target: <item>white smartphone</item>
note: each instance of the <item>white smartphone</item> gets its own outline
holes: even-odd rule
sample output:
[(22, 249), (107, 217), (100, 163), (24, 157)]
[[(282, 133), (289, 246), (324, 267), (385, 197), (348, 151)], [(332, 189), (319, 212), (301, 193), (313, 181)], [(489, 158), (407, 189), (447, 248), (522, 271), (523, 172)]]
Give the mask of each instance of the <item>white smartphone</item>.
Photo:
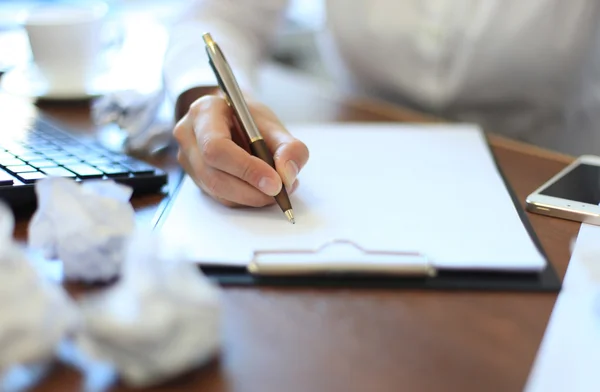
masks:
[(559, 172), (527, 197), (526, 202), (526, 207), (530, 212), (581, 222), (600, 225), (600, 156), (583, 155)]

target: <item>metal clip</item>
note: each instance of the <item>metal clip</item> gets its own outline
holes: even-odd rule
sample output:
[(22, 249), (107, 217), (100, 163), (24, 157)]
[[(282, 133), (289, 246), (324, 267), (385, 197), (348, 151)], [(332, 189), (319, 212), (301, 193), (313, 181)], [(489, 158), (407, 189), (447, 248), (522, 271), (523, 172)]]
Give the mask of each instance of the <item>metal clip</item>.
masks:
[(308, 250), (297, 249), (291, 250), (260, 250), (254, 251), (252, 260), (248, 266), (248, 271), (255, 275), (283, 275), (287, 276), (304, 275), (329, 275), (336, 274), (345, 275), (349, 274), (356, 275), (388, 275), (411, 276), (436, 276), (436, 270), (431, 264), (426, 256), (418, 252), (402, 251), (384, 251), (368, 250), (349, 240), (336, 239), (328, 242), (316, 249)]

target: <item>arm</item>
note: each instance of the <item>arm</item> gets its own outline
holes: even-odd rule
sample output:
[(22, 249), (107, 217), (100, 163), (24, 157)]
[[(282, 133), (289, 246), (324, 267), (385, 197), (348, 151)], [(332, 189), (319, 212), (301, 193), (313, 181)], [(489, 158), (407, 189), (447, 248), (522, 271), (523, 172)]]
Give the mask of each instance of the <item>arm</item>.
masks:
[(167, 90), (176, 103), (176, 120), (180, 120), (194, 101), (204, 95), (215, 93), (218, 89), (215, 78), (210, 68), (201, 36), (203, 32), (210, 32), (220, 44), (243, 90), (249, 92), (253, 90), (257, 68), (268, 51), (288, 4), (288, 0), (194, 0), (181, 18), (171, 29), (169, 45), (165, 56), (164, 77)]

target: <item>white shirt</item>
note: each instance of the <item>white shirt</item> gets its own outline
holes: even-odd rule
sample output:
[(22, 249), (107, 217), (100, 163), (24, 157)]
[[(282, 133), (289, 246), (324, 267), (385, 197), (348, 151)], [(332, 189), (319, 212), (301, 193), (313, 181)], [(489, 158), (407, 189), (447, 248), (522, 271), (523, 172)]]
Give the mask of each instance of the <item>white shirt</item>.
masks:
[[(600, 153), (600, 0), (325, 0), (326, 28), (319, 38), (324, 62), (330, 67), (332, 76), (343, 86), (356, 92), (380, 97), (456, 120), (477, 122), (487, 130), (572, 154)], [(167, 54), (165, 73), (167, 84), (174, 94), (192, 86), (215, 82), (208, 66), (200, 33), (208, 30), (222, 46), (237, 74), (247, 75), (242, 84), (249, 86), (279, 27), (288, 5), (287, 0), (196, 0), (185, 14), (185, 21), (174, 27), (170, 49)]]

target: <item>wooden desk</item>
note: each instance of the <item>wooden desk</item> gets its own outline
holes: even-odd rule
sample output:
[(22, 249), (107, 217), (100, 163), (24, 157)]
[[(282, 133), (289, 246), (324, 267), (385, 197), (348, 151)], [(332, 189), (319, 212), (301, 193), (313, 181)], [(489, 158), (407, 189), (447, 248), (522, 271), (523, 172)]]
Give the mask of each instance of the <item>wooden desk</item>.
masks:
[[(223, 348), (221, 358), (209, 365), (153, 390), (204, 391), (437, 391), (518, 391), (523, 389), (557, 295), (541, 293), (506, 293), (323, 289), (230, 288), (224, 291)], [(381, 103), (359, 99), (345, 99), (297, 76), (277, 69), (270, 69), (265, 73), (263, 98), (285, 121), (436, 121), (423, 115)], [(501, 138), (492, 137), (493, 149), (501, 166), (520, 199), (524, 200), (526, 195), (569, 162), (571, 158)], [(579, 224), (530, 214), (532, 223), (559, 274), (563, 277), (569, 260), (569, 242), (577, 233)], [(59, 365), (34, 391), (64, 391), (81, 390), (82, 379), (76, 371)], [(84, 129), (90, 128), (86, 106), (44, 105), (46, 111)], [(143, 222), (149, 222), (160, 197), (133, 200)], [(26, 222), (20, 222), (18, 236), (24, 236)], [(129, 390), (117, 383), (110, 391)], [(165, 158), (161, 163), (172, 169), (173, 162)], [(81, 287), (68, 286), (73, 293)]]

